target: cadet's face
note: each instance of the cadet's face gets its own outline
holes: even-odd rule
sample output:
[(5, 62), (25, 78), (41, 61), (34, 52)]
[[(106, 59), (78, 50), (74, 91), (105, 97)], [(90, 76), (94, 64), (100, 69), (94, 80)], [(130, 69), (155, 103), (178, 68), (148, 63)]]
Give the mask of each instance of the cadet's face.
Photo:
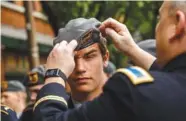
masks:
[(16, 92), (12, 92), (6, 91), (8, 92), (2, 92), (1, 95), (1, 103), (8, 106), (13, 109), (15, 110), (19, 103), (17, 102), (19, 102), (19, 98)]
[(75, 68), (68, 80), (70, 86), (73, 94), (73, 91), (80, 92), (90, 92), (94, 91), (102, 86), (105, 81), (104, 78), (105, 77), (103, 69), (104, 63), (103, 58), (100, 51), (99, 46), (97, 43), (94, 44), (86, 48), (79, 51), (75, 54)]
[(36, 100), (37, 95), (39, 91), (43, 86), (43, 84), (39, 84), (41, 85), (37, 85), (30, 87), (29, 88), (30, 93), (29, 91), (30, 94), (30, 98), (31, 102), (35, 102)]
[(170, 42), (168, 42), (170, 38), (173, 28), (171, 20), (171, 17), (169, 15), (169, 11), (168, 13), (169, 7), (169, 2), (165, 1), (162, 5), (160, 9), (159, 10), (159, 21), (156, 27), (156, 43), (157, 57), (159, 62), (162, 64), (166, 57), (165, 55), (168, 54), (168, 50), (169, 46), (168, 43)]

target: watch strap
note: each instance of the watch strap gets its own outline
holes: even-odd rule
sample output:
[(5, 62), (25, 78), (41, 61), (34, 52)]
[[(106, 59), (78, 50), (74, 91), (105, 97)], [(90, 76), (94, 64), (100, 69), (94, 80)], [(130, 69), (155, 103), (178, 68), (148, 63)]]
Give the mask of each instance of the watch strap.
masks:
[(59, 69), (48, 69), (45, 74), (45, 79), (49, 78), (50, 77), (61, 77), (65, 82), (67, 79), (67, 78), (65, 74)]

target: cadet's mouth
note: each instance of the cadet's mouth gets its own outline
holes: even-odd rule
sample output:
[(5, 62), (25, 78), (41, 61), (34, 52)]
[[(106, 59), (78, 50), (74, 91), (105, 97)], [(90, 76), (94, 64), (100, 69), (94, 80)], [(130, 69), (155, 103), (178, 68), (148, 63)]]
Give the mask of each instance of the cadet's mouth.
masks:
[(82, 78), (78, 78), (74, 81), (77, 83), (85, 83), (90, 79), (92, 78), (86, 77), (80, 77)]

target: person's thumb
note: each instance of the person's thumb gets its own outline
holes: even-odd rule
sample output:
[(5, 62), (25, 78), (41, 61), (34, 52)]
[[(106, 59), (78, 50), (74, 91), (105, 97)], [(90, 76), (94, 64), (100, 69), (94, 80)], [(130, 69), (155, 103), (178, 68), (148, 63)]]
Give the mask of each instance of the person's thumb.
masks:
[(106, 31), (106, 35), (110, 37), (113, 41), (114, 43), (118, 43), (118, 41), (120, 37), (118, 34), (119, 33), (116, 33), (113, 29), (109, 28), (106, 28), (105, 33)]
[(76, 48), (78, 44), (76, 40), (72, 40), (67, 46), (68, 46), (69, 49), (70, 47), (70, 52), (72, 52), (72, 54), (75, 48)]

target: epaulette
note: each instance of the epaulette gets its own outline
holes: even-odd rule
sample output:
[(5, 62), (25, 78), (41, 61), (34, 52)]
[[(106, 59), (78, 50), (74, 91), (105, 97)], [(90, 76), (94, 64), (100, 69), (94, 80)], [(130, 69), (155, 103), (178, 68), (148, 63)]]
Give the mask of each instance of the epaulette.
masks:
[(16, 112), (14, 110), (7, 106), (3, 105), (1, 105), (1, 120), (4, 121), (18, 121), (16, 114)]
[(8, 115), (9, 115), (10, 110), (11, 111), (15, 111), (9, 107), (5, 105), (2, 105), (1, 103), (1, 113)]
[(119, 69), (115, 72), (119, 72), (122, 73), (128, 77), (132, 83), (132, 84), (136, 85), (146, 83), (152, 83), (154, 80), (154, 78), (145, 70), (141, 68), (136, 66), (131, 66), (133, 67)]

